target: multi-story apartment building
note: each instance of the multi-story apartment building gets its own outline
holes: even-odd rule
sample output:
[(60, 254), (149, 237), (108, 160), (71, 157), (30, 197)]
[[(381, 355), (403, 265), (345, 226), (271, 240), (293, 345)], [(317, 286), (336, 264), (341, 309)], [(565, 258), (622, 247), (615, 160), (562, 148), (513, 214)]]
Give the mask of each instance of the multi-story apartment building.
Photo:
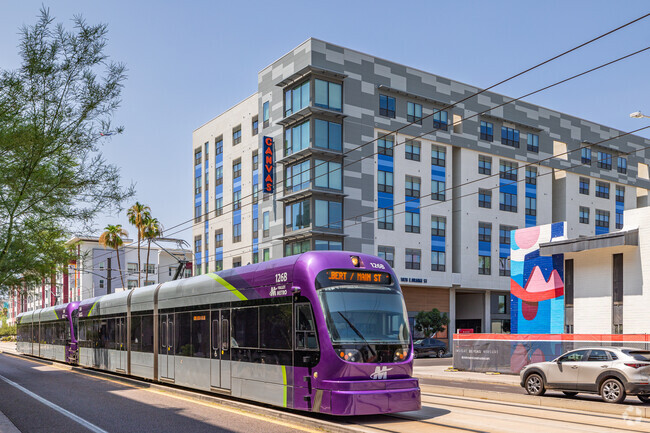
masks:
[[(313, 250), (340, 249), (375, 254), (387, 259), (400, 278), (410, 316), (435, 307), (450, 314), (450, 329), (470, 328), (478, 332), (507, 332), (509, 328), (509, 230), (567, 220), (571, 237), (600, 234), (622, 227), (623, 210), (647, 205), (647, 193), (650, 186), (647, 161), (649, 140), (631, 135), (613, 140), (621, 131), (521, 101), (496, 107), (512, 99), (489, 91), (457, 104), (462, 99), (479, 92), (479, 88), (311, 38), (258, 73), (258, 90), (250, 97), (193, 131), (195, 218), (193, 230), (196, 274)], [(263, 136), (274, 140), (273, 155), (264, 155)], [(274, 181), (263, 175), (264, 164), (268, 164)], [(266, 192), (267, 185), (275, 185), (271, 193)]]
[[(118, 265), (116, 251), (99, 245), (99, 237), (81, 236), (70, 239), (67, 243), (73, 250), (76, 257), (60, 272), (52, 278), (46, 279), (38, 286), (16, 288), (10, 295), (9, 322), (14, 323), (16, 316), (22, 312), (69, 302), (91, 298), (138, 287), (138, 254), (137, 243), (130, 239), (124, 239), (124, 246), (119, 249), (120, 264)], [(181, 247), (181, 240), (164, 238), (152, 243), (149, 253), (148, 268), (146, 243), (140, 248), (140, 286), (162, 283), (172, 280), (180, 263), (185, 263), (180, 277), (190, 277), (192, 273), (192, 251)], [(123, 288), (120, 269), (125, 283)]]

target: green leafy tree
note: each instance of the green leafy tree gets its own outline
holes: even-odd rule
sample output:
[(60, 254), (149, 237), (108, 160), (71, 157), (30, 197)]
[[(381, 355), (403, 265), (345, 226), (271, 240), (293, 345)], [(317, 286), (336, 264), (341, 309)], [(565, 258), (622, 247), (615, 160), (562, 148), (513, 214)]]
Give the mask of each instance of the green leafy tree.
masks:
[(74, 18), (73, 31), (67, 31), (62, 24), (55, 24), (48, 10), (43, 8), (35, 25), (22, 27), (19, 49), (22, 64), (15, 70), (0, 70), (0, 290), (4, 291), (42, 275), (51, 275), (64, 260), (67, 253), (64, 241), (72, 229), (90, 229), (93, 218), (100, 212), (118, 210), (121, 202), (133, 195), (133, 186), (125, 188), (120, 184), (119, 168), (106, 162), (98, 149), (107, 135), (121, 132), (122, 128), (111, 128), (111, 118), (120, 103), (120, 95), (125, 77), (125, 65), (109, 61), (105, 51), (108, 30), (105, 24), (89, 25), (80, 17)]
[(140, 278), (141, 272), (141, 266), (140, 247), (144, 232), (144, 222), (146, 219), (151, 217), (149, 206), (137, 202), (127, 210), (127, 216), (130, 224), (134, 225), (136, 227), (138, 238), (138, 243), (137, 247), (138, 253), (138, 286), (141, 287), (141, 282)]
[[(143, 232), (143, 239), (146, 239), (148, 243), (147, 250), (146, 267), (146, 271), (148, 274), (148, 269), (150, 253), (150, 245), (152, 241), (162, 236), (162, 232), (163, 228), (161, 223), (155, 218), (149, 216), (144, 219), (143, 224), (144, 225)], [(145, 280), (147, 277), (145, 275)]]
[(104, 232), (100, 235), (99, 240), (99, 244), (107, 248), (111, 248), (115, 249), (117, 257), (118, 267), (122, 285), (122, 289), (125, 287), (123, 278), (123, 274), (121, 268), (121, 264), (120, 260), (119, 249), (124, 243), (122, 237), (128, 236), (128, 233), (122, 227), (120, 223), (116, 225), (107, 225)]
[(415, 329), (423, 333), (426, 338), (444, 330), (449, 325), (449, 319), (446, 313), (442, 313), (437, 309), (435, 308), (430, 311), (422, 311), (418, 313), (415, 319)]

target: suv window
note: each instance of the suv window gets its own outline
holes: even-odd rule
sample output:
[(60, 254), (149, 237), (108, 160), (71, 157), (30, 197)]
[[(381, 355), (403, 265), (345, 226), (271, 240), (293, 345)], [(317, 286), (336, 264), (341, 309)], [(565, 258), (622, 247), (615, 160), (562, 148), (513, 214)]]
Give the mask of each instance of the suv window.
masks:
[(644, 351), (638, 350), (640, 351), (628, 351), (627, 354), (632, 357), (636, 360), (641, 361), (650, 361), (650, 351)]
[(609, 361), (608, 353), (604, 350), (591, 350), (588, 357), (587, 361)]
[(571, 352), (561, 357), (560, 360), (562, 362), (577, 362), (585, 360), (588, 350), (580, 350), (572, 352)]

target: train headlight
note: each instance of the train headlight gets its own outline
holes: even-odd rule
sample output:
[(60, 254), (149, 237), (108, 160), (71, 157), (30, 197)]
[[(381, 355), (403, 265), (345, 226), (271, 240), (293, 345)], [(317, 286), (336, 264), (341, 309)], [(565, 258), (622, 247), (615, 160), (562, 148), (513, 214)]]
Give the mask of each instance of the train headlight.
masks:
[(340, 349), (338, 352), (339, 357), (344, 360), (346, 361), (353, 362), (361, 362), (362, 360), (361, 354), (358, 350), (354, 349)]
[(395, 351), (394, 357), (394, 361), (397, 362), (404, 361), (407, 359), (408, 353), (408, 349), (404, 348), (400, 348)]
[(361, 263), (359, 257), (357, 256), (351, 256), (351, 260), (354, 267), (359, 267)]

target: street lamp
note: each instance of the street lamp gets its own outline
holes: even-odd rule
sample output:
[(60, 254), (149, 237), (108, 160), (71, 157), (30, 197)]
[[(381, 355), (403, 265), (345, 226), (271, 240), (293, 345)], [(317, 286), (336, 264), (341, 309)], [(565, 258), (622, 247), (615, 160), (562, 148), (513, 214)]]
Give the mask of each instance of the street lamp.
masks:
[(650, 118), (650, 116), (647, 116), (643, 114), (639, 111), (638, 111), (630, 114), (630, 117), (633, 118)]

